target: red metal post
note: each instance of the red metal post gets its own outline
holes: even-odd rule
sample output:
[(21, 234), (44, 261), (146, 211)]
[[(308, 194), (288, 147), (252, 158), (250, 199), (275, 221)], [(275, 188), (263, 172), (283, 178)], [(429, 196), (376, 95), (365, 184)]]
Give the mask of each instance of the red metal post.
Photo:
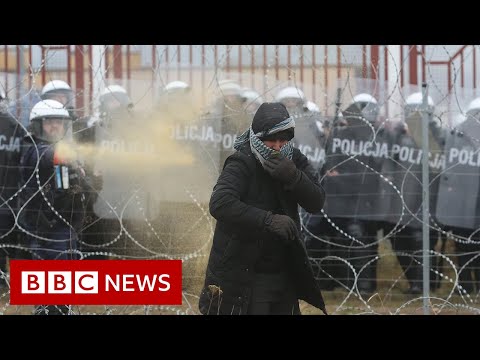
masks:
[(32, 60), (32, 45), (29, 45), (29, 72), (28, 76), (29, 80), (28, 83), (30, 89), (32, 86), (33, 77)]
[(341, 75), (341, 46), (339, 45), (337, 45), (337, 79), (340, 79)]
[(425, 83), (426, 81), (426, 49), (425, 45), (422, 45), (422, 83)]
[(366, 45), (362, 45), (362, 76), (363, 78), (367, 78), (367, 64), (366, 66), (367, 60), (366, 55), (367, 49)]
[(476, 72), (476, 47), (473, 47), (473, 80), (473, 88), (476, 89), (476, 83), (477, 79)]
[(379, 67), (379, 45), (371, 45), (371, 64), (372, 64), (371, 68), (372, 70), (370, 78), (375, 79), (379, 77), (378, 71)]
[(240, 45), (238, 45), (238, 72), (239, 72), (238, 76), (239, 80), (239, 84), (242, 85), (242, 46)]
[(192, 86), (193, 82), (193, 45), (189, 45), (189, 64), (190, 62), (189, 71), (189, 85)]
[(389, 53), (388, 55), (388, 50), (387, 46), (384, 46), (384, 74), (385, 82), (388, 82), (388, 59)]
[(93, 76), (92, 69), (89, 67), (91, 66), (93, 61), (92, 50), (92, 45), (89, 45), (88, 48), (89, 69), (89, 109), (90, 113), (92, 112), (93, 108)]
[(177, 80), (180, 80), (181, 78), (181, 45), (177, 45)]
[(105, 77), (107, 80), (110, 73), (109, 68), (109, 47), (107, 44), (105, 47)]
[(202, 65), (201, 74), (201, 86), (202, 100), (202, 104), (205, 105), (205, 96), (206, 92), (205, 85), (205, 45), (201, 45), (201, 67)]
[[(287, 48), (287, 68), (288, 78), (288, 82), (290, 85), (291, 77), (291, 45), (288, 45)], [(277, 55), (278, 57), (278, 52)]]
[(251, 52), (251, 88), (254, 89), (255, 89), (255, 45), (252, 45)]
[(226, 45), (226, 71), (229, 75), (230, 71), (230, 46), (228, 45)]
[(397, 71), (399, 71), (400, 83), (401, 88), (405, 87), (404, 86), (404, 74), (403, 65), (404, 54), (403, 45), (400, 45), (400, 58), (401, 64), (398, 64), (397, 67)]
[(85, 111), (84, 106), (84, 97), (85, 93), (84, 88), (84, 54), (83, 45), (76, 45), (75, 48), (75, 105), (78, 116), (83, 116)]
[(8, 45), (4, 45), (4, 55), (5, 67), (5, 71), (7, 75), (5, 78), (5, 89), (7, 92), (8, 88)]
[(130, 45), (126, 45), (126, 50), (127, 74), (127, 90), (130, 95), (131, 93), (131, 52)]
[(166, 45), (165, 53), (166, 61), (166, 73), (165, 80), (168, 84), (169, 80), (169, 45)]
[(152, 95), (152, 100), (155, 100), (156, 88), (156, 73), (158, 70), (156, 65), (157, 61), (156, 54), (156, 45), (152, 45), (152, 90), (153, 88)]
[[(16, 95), (16, 99), (19, 100), (21, 95), (20, 91), (21, 87), (21, 83), (23, 79), (20, 79), (20, 47), (18, 44), (16, 47), (16, 68), (17, 78)], [(17, 119), (20, 115), (20, 111), (22, 107), (18, 106), (16, 108), (16, 113)]]
[[(324, 45), (324, 81), (326, 92), (328, 89), (328, 45)], [(325, 109), (329, 108), (328, 107), (328, 96), (325, 96)], [(338, 72), (337, 75), (338, 77)]]
[(300, 45), (300, 81), (302, 84), (303, 87), (304, 77), (304, 58), (303, 49), (303, 45)]
[[(43, 45), (41, 45), (41, 60), (43, 64), (43, 66), (41, 70), (42, 74), (42, 88), (45, 84), (46, 80), (46, 53), (45, 49)], [(19, 62), (19, 60), (18, 56), (17, 57), (17, 67), (18, 66)], [(18, 45), (17, 48), (17, 56), (19, 53), (18, 49)], [(17, 68), (17, 71), (19, 71), (19, 67), (18, 67)]]
[(279, 50), (279, 45), (275, 45), (275, 70), (276, 80), (280, 79), (279, 78), (279, 54), (278, 56)]
[(264, 73), (263, 80), (263, 94), (267, 93), (266, 92), (266, 85), (267, 67), (267, 47), (265, 44), (263, 47), (263, 75)]
[(313, 101), (317, 102), (316, 95), (316, 58), (315, 49), (316, 51), (315, 45), (312, 45), (312, 95)]
[(416, 45), (410, 45), (409, 48), (409, 84), (416, 85), (418, 85), (418, 76), (417, 78), (418, 70), (417, 66), (418, 62), (418, 50)]
[(122, 78), (122, 50), (121, 45), (114, 45), (113, 48), (113, 68), (114, 80), (121, 80)]
[(461, 79), (461, 86), (463, 89), (464, 85), (464, 52), (463, 50), (460, 54), (460, 58), (461, 64), (460, 63)]
[(71, 46), (69, 45), (67, 45), (67, 82), (71, 87), (72, 85), (72, 79), (71, 72), (72, 74), (71, 61)]
[(452, 87), (451, 70), (451, 63), (449, 62), (447, 63), (448, 69), (448, 92), (450, 92)]

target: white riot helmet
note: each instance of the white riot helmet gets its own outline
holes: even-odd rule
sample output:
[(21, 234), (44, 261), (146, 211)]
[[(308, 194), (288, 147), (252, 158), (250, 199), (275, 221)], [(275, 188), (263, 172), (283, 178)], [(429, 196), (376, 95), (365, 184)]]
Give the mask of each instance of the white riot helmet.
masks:
[(361, 93), (354, 96), (350, 104), (351, 105), (355, 104), (358, 109), (362, 114), (362, 115), (368, 122), (375, 123), (379, 114), (379, 108), (377, 100), (371, 95), (367, 93)]
[[(160, 89), (156, 102), (154, 105), (159, 111), (167, 111), (172, 114), (170, 116), (173, 118), (183, 118), (180, 113), (190, 112), (193, 106), (193, 98), (190, 85), (188, 83), (181, 81), (173, 81), (168, 83)], [(178, 116), (173, 114), (178, 112)]]
[(0, 83), (0, 111), (1, 113), (8, 112), (8, 100), (5, 92)]
[(48, 99), (46, 100), (42, 100), (35, 104), (30, 113), (30, 130), (35, 137), (50, 142), (56, 142), (64, 138), (71, 139), (72, 135), (72, 119), (69, 113), (62, 103), (55, 100)]
[[(411, 113), (416, 112), (420, 112), (422, 108), (423, 100), (423, 96), (422, 92), (417, 92), (408, 96), (406, 100), (405, 107), (405, 115), (406, 119)], [(426, 110), (429, 114), (433, 114), (435, 108), (435, 104), (431, 96), (428, 96), (427, 101), (428, 105)]]
[(218, 85), (219, 87), (219, 91), (222, 96), (240, 96), (242, 91), (241, 87), (236, 81), (227, 79), (228, 80), (223, 80), (219, 81)]
[(476, 111), (480, 110), (480, 97), (479, 97), (470, 102), (470, 103), (467, 109), (467, 113), (471, 112), (472, 111)]
[(65, 108), (69, 111), (70, 116), (75, 120), (77, 117), (75, 111), (74, 97), (74, 93), (70, 86), (64, 81), (60, 80), (53, 80), (44, 85), (41, 91), (40, 98), (44, 100), (50, 99), (58, 101), (63, 104)]
[(244, 106), (245, 111), (249, 112), (247, 113), (255, 114), (255, 113), (259, 107), (264, 101), (263, 97), (257, 92), (255, 90), (248, 88), (246, 88), (242, 90), (241, 96)]
[(190, 91), (190, 86), (186, 83), (182, 81), (172, 81), (167, 84), (163, 89), (163, 93), (168, 94), (178, 93), (176, 92), (184, 93)]
[(50, 99), (58, 101), (65, 106), (73, 106), (73, 91), (69, 85), (65, 81), (59, 80), (53, 80), (44, 85), (41, 91), (41, 99), (44, 100)]
[(180, 81), (172, 81), (167, 84), (160, 90), (158, 100), (157, 98), (158, 105), (164, 105), (164, 104), (168, 105), (172, 102), (183, 101), (185, 100), (186, 95), (190, 94), (191, 88), (186, 82)]
[(307, 110), (311, 112), (312, 113), (320, 113), (320, 107), (319, 109), (318, 105), (311, 101), (307, 101), (306, 106)]
[(100, 106), (99, 108), (101, 117), (107, 117), (116, 114), (118, 115), (123, 113), (127, 113), (133, 108), (133, 104), (126, 90), (122, 86), (118, 85), (110, 85), (104, 89), (99, 98)]
[(283, 103), (288, 109), (297, 108), (302, 108), (306, 101), (306, 98), (303, 91), (296, 87), (286, 87), (278, 92), (275, 97), (275, 101)]
[(477, 121), (478, 122), (480, 122), (480, 97), (471, 101), (467, 108), (465, 119), (473, 119)]
[(451, 128), (454, 129), (461, 124), (467, 119), (467, 116), (461, 113), (453, 117), (451, 125)]

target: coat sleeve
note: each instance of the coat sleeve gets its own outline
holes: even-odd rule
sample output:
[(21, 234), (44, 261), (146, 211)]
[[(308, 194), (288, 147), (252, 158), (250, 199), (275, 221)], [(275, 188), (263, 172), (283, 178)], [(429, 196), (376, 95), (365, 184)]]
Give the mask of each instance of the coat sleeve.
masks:
[(263, 230), (265, 221), (268, 211), (263, 210), (247, 204), (241, 200), (247, 193), (249, 184), (252, 178), (252, 171), (249, 169), (247, 156), (237, 152), (228, 158), (214, 188), (210, 199), (209, 208), (211, 215), (217, 220), (230, 224), (247, 228), (254, 230)]
[(325, 199), (325, 192), (319, 181), (319, 177), (318, 173), (309, 162), (306, 156), (302, 154), (298, 149), (294, 161), (299, 171), (300, 169), (300, 175), (295, 183), (288, 187), (285, 187), (290, 196), (294, 198), (300, 206), (308, 212), (313, 213), (319, 212), (323, 207)]

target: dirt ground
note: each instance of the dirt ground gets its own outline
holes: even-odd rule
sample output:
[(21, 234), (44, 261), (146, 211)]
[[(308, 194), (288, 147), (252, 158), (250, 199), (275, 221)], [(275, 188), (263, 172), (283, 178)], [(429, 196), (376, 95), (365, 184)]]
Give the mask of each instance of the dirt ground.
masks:
[[(337, 288), (332, 291), (324, 291), (323, 295), (329, 314), (338, 315), (424, 315), (423, 300), (421, 296), (408, 295), (404, 293), (407, 288), (407, 283), (396, 258), (391, 252), (390, 242), (380, 242), (379, 251), (380, 258), (377, 267), (377, 292), (366, 298), (362, 298), (355, 292), (350, 293), (348, 289)], [(183, 302), (181, 306), (72, 306), (72, 313), (78, 315), (198, 315), (198, 296), (203, 279), (206, 257), (199, 257), (184, 266), (184, 287)], [(454, 272), (450, 264), (446, 264), (441, 270), (443, 277), (440, 288), (430, 294), (428, 312), (432, 315), (471, 315), (480, 313), (480, 298), (475, 294), (460, 296), (454, 288)], [(9, 290), (4, 288), (0, 290), (0, 315), (32, 315), (34, 306), (15, 306), (9, 304)], [(322, 315), (321, 311), (301, 301), (301, 312), (305, 315)], [(453, 245), (448, 241), (444, 251), (454, 265), (455, 259)]]

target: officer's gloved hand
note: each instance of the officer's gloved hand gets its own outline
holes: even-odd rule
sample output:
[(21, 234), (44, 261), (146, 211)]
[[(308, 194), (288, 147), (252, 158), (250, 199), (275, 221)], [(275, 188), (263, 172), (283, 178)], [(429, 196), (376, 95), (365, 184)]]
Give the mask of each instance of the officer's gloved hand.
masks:
[(298, 235), (298, 230), (295, 223), (293, 219), (286, 215), (274, 214), (269, 212), (265, 220), (266, 230), (274, 234), (283, 241), (288, 242), (294, 240)]
[(275, 179), (285, 184), (290, 186), (296, 182), (300, 176), (300, 172), (293, 161), (285, 157), (280, 153), (264, 162), (264, 169)]

